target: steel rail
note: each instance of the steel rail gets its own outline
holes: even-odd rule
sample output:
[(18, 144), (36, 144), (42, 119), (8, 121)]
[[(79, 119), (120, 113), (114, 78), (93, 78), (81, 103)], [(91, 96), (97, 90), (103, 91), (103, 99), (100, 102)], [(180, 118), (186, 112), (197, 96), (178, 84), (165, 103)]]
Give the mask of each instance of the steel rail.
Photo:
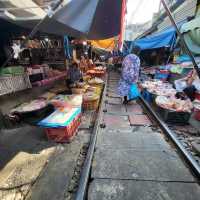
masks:
[(173, 132), (167, 125), (167, 124), (163, 122), (160, 118), (150, 106), (141, 96), (140, 99), (140, 100), (147, 110), (154, 118), (160, 127), (163, 131), (171, 140), (176, 146), (185, 160), (189, 165), (194, 173), (199, 180), (200, 178), (200, 167), (199, 165), (189, 152), (187, 151), (178, 139)]
[(91, 167), (94, 153), (97, 139), (98, 131), (101, 125), (103, 112), (104, 105), (103, 107), (104, 101), (103, 103), (104, 98), (106, 95), (106, 90), (108, 77), (106, 77), (106, 82), (104, 88), (103, 94), (101, 98), (101, 103), (98, 115), (94, 128), (92, 132), (92, 137), (90, 141), (89, 148), (87, 154), (81, 174), (79, 182), (78, 191), (77, 189), (75, 200), (84, 200), (86, 196), (88, 183), (89, 180)]
[[(105, 96), (106, 93), (107, 81), (106, 82), (103, 93), (102, 98), (102, 100), (98, 116), (93, 131), (92, 137), (90, 141), (89, 147), (85, 162), (82, 170), (78, 188), (76, 195), (75, 200), (84, 200), (86, 197), (88, 185), (92, 163), (94, 153), (98, 134), (98, 131), (100, 127), (102, 122), (103, 106), (104, 102), (103, 100)], [(186, 150), (176, 137), (175, 135), (169, 128), (159, 117), (146, 101), (141, 97), (140, 96), (140, 100), (149, 113), (154, 119), (157, 123), (158, 125), (172, 142), (174, 143), (180, 152), (186, 162), (187, 162), (198, 179), (200, 179), (200, 168), (199, 164), (195, 161), (191, 154)]]

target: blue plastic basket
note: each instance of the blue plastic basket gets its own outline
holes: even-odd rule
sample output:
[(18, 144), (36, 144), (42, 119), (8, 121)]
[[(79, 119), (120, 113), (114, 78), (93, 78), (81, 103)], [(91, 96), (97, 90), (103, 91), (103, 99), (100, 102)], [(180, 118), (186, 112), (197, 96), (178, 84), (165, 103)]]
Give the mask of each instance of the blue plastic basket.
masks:
[(148, 103), (153, 103), (153, 95), (150, 93), (145, 89), (144, 91), (143, 89), (142, 96)]
[(162, 80), (167, 80), (169, 76), (169, 73), (164, 73), (156, 72), (155, 75), (156, 76), (153, 78), (157, 79)]

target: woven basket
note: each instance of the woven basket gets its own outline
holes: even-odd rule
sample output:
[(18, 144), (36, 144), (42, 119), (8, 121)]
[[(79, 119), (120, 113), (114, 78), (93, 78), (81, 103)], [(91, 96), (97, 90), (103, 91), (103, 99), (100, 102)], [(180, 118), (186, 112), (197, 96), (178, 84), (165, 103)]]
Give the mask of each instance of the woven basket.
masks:
[(91, 85), (93, 87), (94, 87), (98, 88), (102, 90), (104, 85), (105, 84), (92, 83), (88, 84)]
[(83, 109), (86, 110), (97, 110), (99, 105), (99, 98), (91, 100), (84, 100), (83, 103)]
[(94, 87), (96, 88), (95, 91), (96, 94), (101, 95), (102, 91), (102, 88), (100, 87)]
[(72, 88), (72, 93), (75, 94), (83, 94), (85, 91), (85, 89), (79, 88)]

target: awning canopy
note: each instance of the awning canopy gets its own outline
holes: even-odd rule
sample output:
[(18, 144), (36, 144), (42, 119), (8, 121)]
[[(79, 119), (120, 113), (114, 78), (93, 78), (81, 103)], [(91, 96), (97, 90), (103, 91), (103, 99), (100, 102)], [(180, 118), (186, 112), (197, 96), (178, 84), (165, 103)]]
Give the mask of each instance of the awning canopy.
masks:
[(26, 1), (20, 0), (8, 0), (4, 1), (0, 1), (1, 17), (10, 21), (14, 21), (16, 22), (21, 21), (36, 20), (40, 20), (45, 17), (46, 13), (43, 9), (38, 6), (34, 1), (30, 0), (24, 0)]
[(181, 33), (182, 33), (186, 43), (188, 46), (191, 52), (195, 54), (200, 54), (200, 17), (198, 17), (193, 20), (184, 24), (183, 25), (181, 28)]
[(200, 17), (198, 17), (188, 22), (183, 24), (181, 28), (181, 33), (185, 33), (189, 31), (193, 30), (197, 28), (200, 28)]
[(43, 18), (44, 19), (38, 28), (38, 31), (62, 36), (66, 35), (74, 37), (81, 39), (99, 40), (111, 38), (119, 35), (121, 27), (122, 4), (122, 0), (72, 0), (68, 0), (61, 8), (57, 10), (53, 16), (48, 16), (44, 18), (45, 15), (41, 18), (39, 20), (35, 20), (35, 18), (28, 18), (28, 20), (19, 18), (4, 18), (7, 20), (23, 27), (32, 28)]
[(171, 28), (165, 31), (160, 32), (154, 35), (150, 36), (140, 39), (138, 39), (132, 42), (131, 47), (131, 48), (135, 45), (139, 46), (141, 49), (142, 50), (153, 49), (165, 47), (173, 47), (175, 43), (176, 39), (176, 32), (174, 28)]
[(90, 41), (92, 46), (95, 48), (97, 48), (107, 51), (113, 51), (116, 46), (117, 39), (115, 37), (113, 38), (102, 40), (94, 40)]
[(59, 35), (68, 35), (73, 37), (94, 40), (105, 39), (113, 37), (119, 35), (120, 31), (120, 23), (122, 8), (122, 0), (87, 0), (87, 4), (84, 0), (77, 0), (75, 1), (71, 1), (59, 10), (51, 17), (46, 18), (40, 26), (39, 29), (42, 31)]

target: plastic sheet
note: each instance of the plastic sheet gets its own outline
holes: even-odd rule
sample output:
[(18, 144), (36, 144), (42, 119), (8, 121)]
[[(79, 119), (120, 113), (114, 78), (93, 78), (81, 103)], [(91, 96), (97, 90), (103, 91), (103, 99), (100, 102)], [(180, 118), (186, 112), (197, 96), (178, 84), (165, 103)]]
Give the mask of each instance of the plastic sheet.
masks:
[(57, 110), (49, 116), (43, 120), (38, 123), (38, 125), (43, 127), (50, 128), (54, 128), (65, 127), (69, 125), (73, 120), (75, 117), (81, 113), (81, 108), (72, 108), (66, 111), (63, 111)]

